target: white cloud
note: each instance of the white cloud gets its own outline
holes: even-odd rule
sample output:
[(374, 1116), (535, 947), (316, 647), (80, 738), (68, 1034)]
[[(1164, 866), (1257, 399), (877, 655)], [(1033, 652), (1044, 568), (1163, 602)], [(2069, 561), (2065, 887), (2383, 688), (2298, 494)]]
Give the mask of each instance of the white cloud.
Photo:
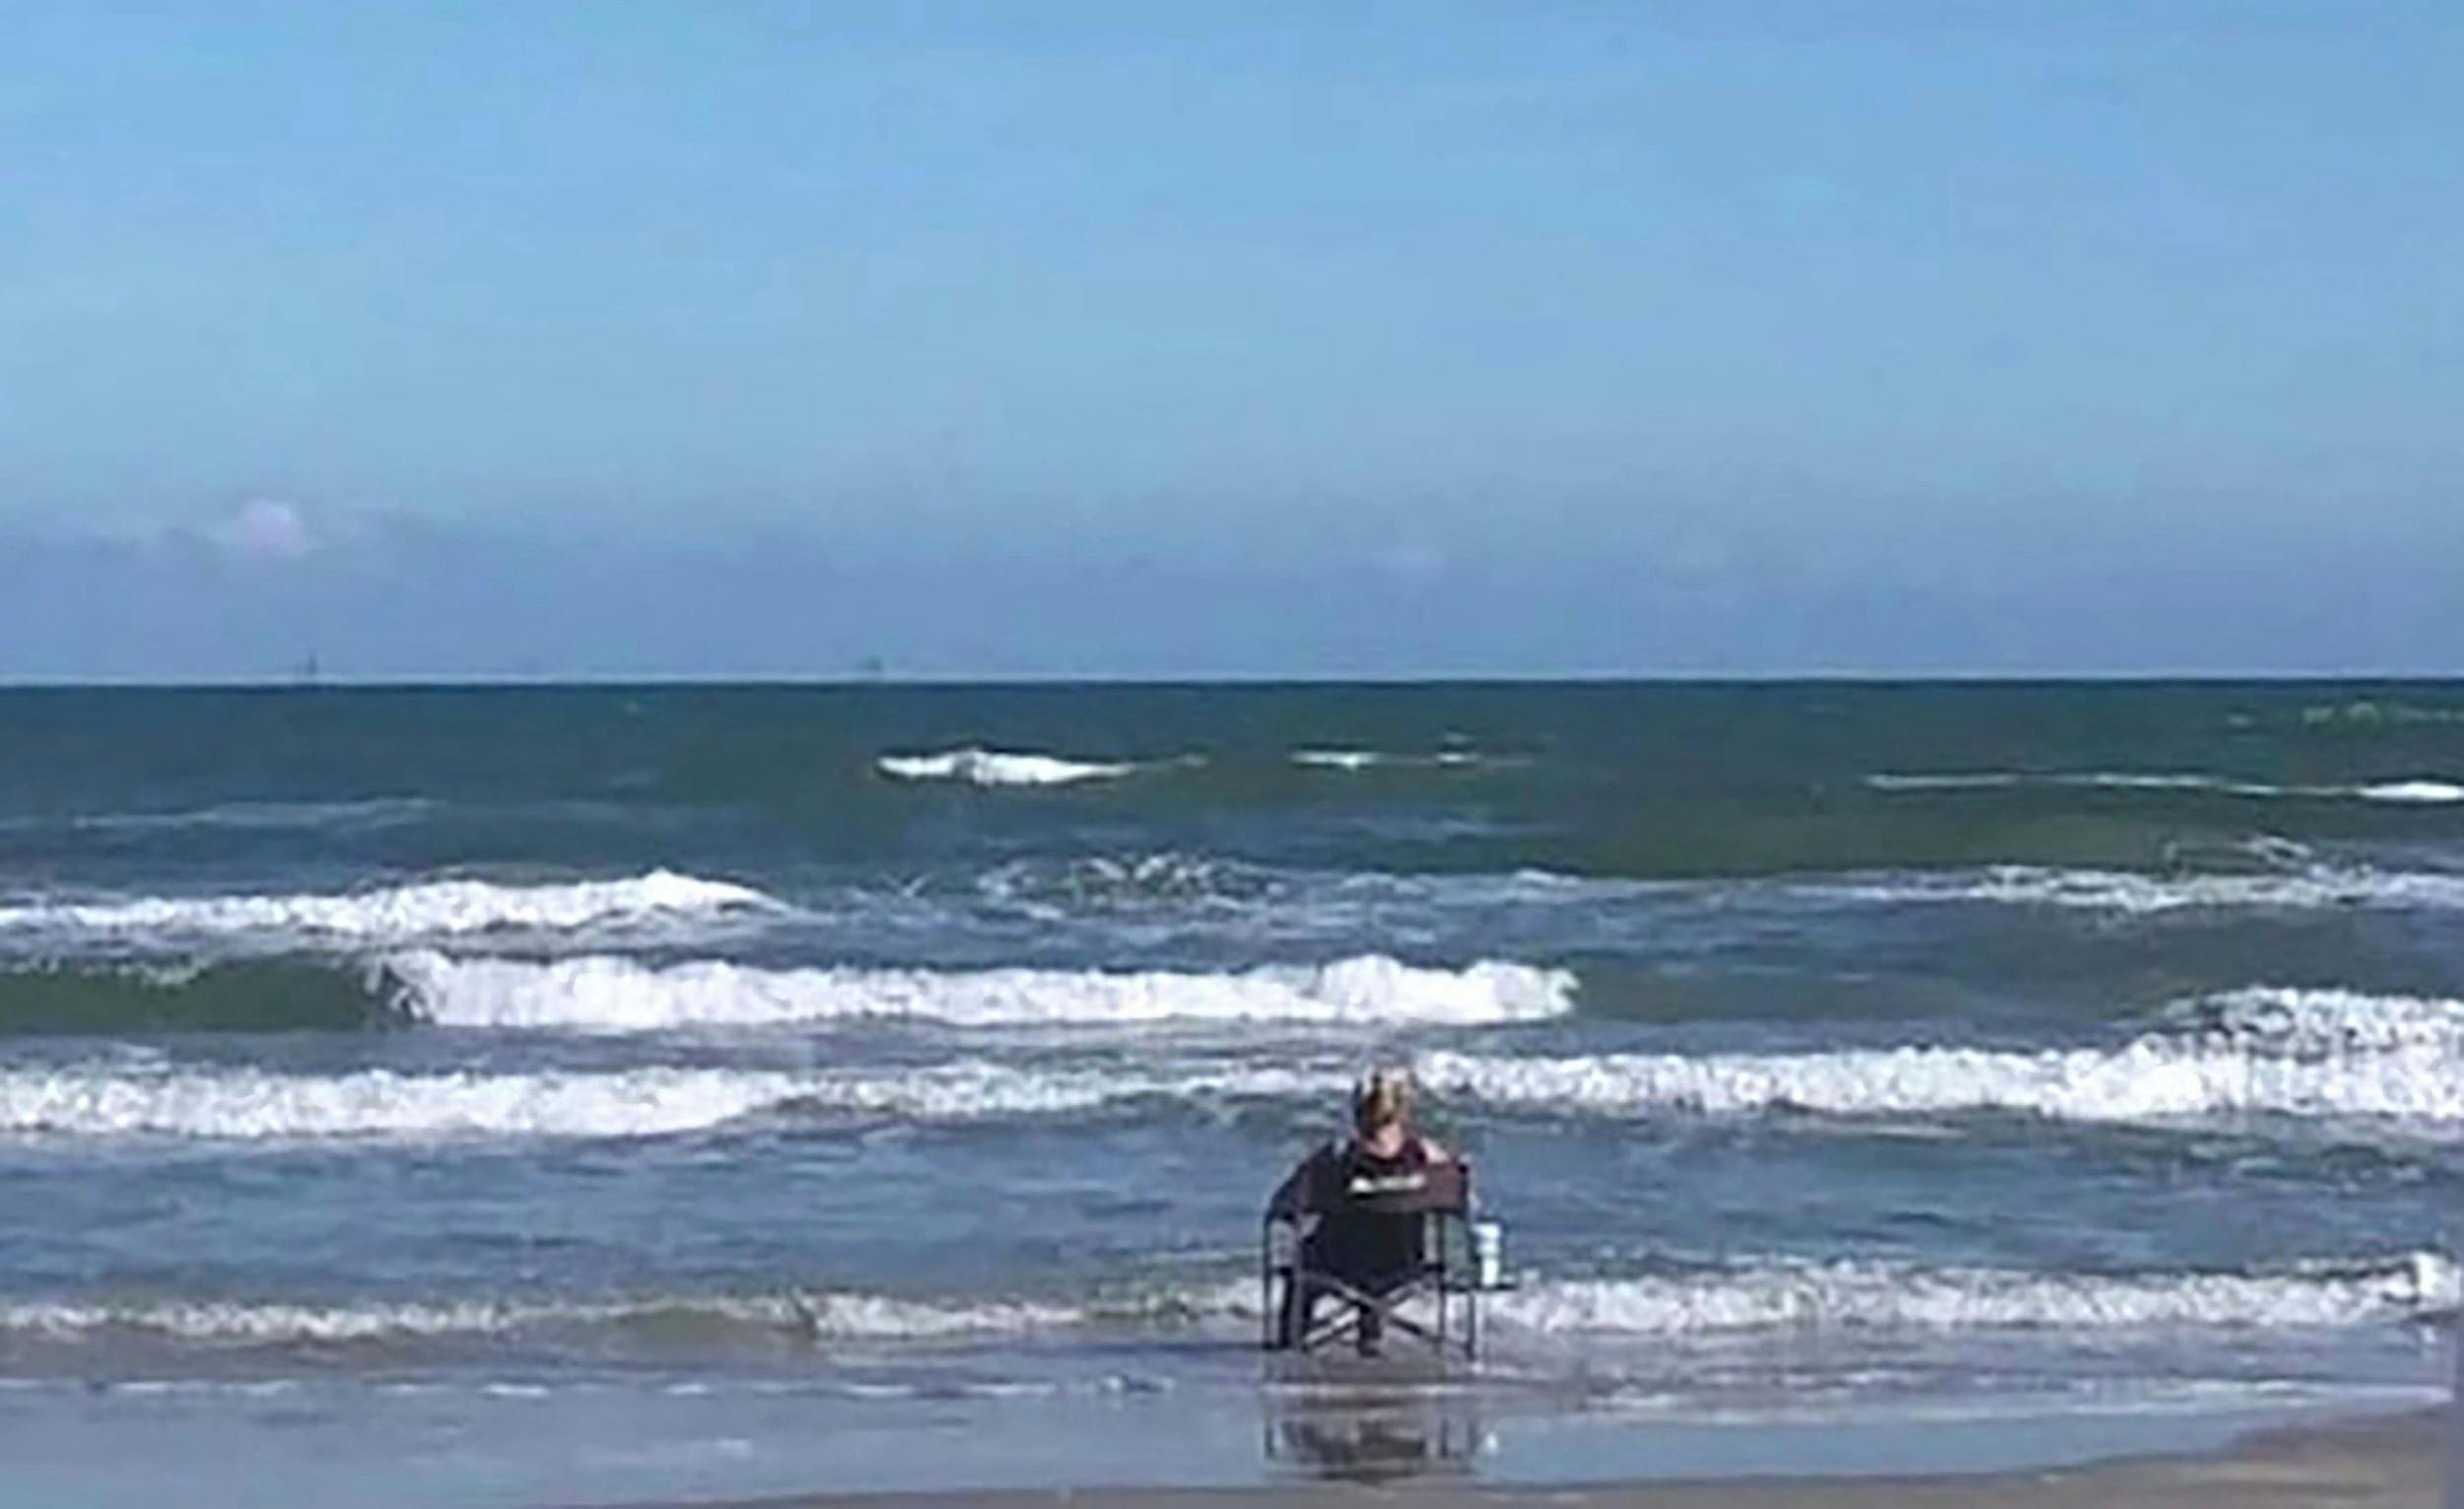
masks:
[(229, 516), (210, 526), (205, 533), (213, 544), (231, 556), (251, 561), (286, 562), (299, 560), (313, 552), (319, 545), (300, 508), (283, 500), (260, 497), (246, 500)]

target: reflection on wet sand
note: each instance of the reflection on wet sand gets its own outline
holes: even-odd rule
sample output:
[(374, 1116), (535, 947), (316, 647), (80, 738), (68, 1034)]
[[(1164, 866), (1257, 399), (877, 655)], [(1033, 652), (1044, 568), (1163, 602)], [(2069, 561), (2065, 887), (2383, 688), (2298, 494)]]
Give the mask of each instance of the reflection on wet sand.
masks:
[(1468, 1392), (1415, 1384), (1407, 1379), (1378, 1383), (1268, 1387), (1262, 1392), (1265, 1457), (1270, 1474), (1325, 1480), (1384, 1482), (1424, 1477), (1466, 1478), (1473, 1475), (1477, 1459), (1494, 1451), (1496, 1442), (1483, 1423), (1479, 1398)]

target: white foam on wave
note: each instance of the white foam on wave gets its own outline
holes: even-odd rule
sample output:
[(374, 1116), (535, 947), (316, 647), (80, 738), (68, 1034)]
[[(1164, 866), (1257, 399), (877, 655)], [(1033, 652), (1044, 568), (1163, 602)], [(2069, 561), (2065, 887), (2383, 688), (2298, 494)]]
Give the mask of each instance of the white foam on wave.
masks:
[[(701, 1132), (766, 1113), (836, 1115), (928, 1123), (962, 1123), (1092, 1114), (1146, 1100), (1206, 1108), (1253, 1100), (1317, 1102), (1340, 1092), (1348, 1063), (1029, 1066), (966, 1060), (922, 1067), (813, 1071), (666, 1067), (598, 1071), (402, 1073), (375, 1068), (330, 1076), (99, 1063), (0, 1071), (0, 1133), (34, 1136), (424, 1140), (480, 1137), (646, 1137)], [(2018, 1051), (1933, 1046), (1766, 1054), (1507, 1057), (1433, 1051), (1417, 1058), (1415, 1071), (1432, 1092), (1505, 1112), (1592, 1117), (1741, 1116), (1790, 1110), (1848, 1119), (2005, 1113), (2083, 1123), (2166, 1125), (2262, 1116), (2447, 1132), (2464, 1120), (2464, 1055), (2432, 1033), (2446, 1024), (2443, 1010), (2434, 1024), (2391, 1030), (2356, 1049), (2320, 1051), (2262, 1028), (2196, 1034), (2152, 1034), (2118, 1047)]]
[[(1519, 1056), (1428, 1051), (1414, 1066), (1431, 1091), (1506, 1112), (1592, 1117), (1737, 1116), (1790, 1110), (1848, 1119), (2005, 1113), (2083, 1123), (2177, 1124), (2258, 1116), (2447, 1132), (2464, 1120), (2464, 1001), (2264, 986), (2174, 1004), (2176, 1028), (2113, 1045), (2020, 1050), (1934, 1044), (1770, 1053)], [(772, 1111), (958, 1123), (1087, 1114), (1146, 1099), (1206, 1108), (1249, 1099), (1316, 1100), (1338, 1091), (1351, 1065), (1322, 1057), (1285, 1063), (1026, 1065), (977, 1058), (922, 1066), (812, 1070), (660, 1066), (609, 1070), (292, 1073), (119, 1060), (0, 1070), (0, 1134), (59, 1137), (306, 1138), (636, 1137), (690, 1133)], [(716, 963), (658, 970), (611, 957), (533, 963), (422, 956), (406, 962), (430, 1013), (466, 1024), (642, 1029), (711, 1022), (769, 1022), (831, 1011), (928, 1013), (981, 1026), (1061, 1020), (1135, 1023), (1210, 1008), (1238, 1021), (1280, 1010), (1307, 1020), (1362, 1021), (1359, 1011), (1421, 1012), (1410, 1020), (1495, 1020), (1562, 1011), (1570, 979), (1517, 965), (1427, 972), (1373, 958), (1280, 978), (1088, 976), (1000, 971), (978, 977), (813, 971), (772, 976)]]
[(440, 879), (352, 893), (152, 896), (89, 901), (35, 900), (0, 906), (0, 930), (115, 936), (278, 935), (356, 941), (379, 941), (519, 929), (568, 929), (777, 907), (769, 897), (741, 885), (659, 869), (621, 879), (513, 885), (474, 879)]
[(1462, 768), (1521, 763), (1506, 757), (1491, 756), (1465, 749), (1447, 749), (1424, 753), (1381, 751), (1343, 747), (1296, 749), (1289, 754), (1290, 763), (1306, 768), (1357, 772), (1381, 768)]
[(1866, 786), (1883, 791), (1974, 790), (2027, 788), (2171, 791), (2194, 791), (2253, 798), (2354, 799), (2391, 803), (2434, 804), (2464, 802), (2464, 785), (2425, 778), (2351, 785), (2274, 784), (2197, 772), (1988, 772), (1883, 773), (1866, 777)]
[(1199, 1104), (1246, 1098), (1325, 1098), (1346, 1082), (1337, 1069), (1283, 1067), (1134, 1072), (1098, 1067), (1031, 1069), (973, 1060), (911, 1069), (821, 1071), (656, 1067), (604, 1071), (403, 1073), (378, 1068), (332, 1075), (271, 1073), (256, 1069), (165, 1068), (99, 1063), (0, 1070), (0, 1134), (84, 1138), (162, 1137), (255, 1141), (318, 1139), (430, 1140), (521, 1137), (630, 1138), (680, 1134), (716, 1128), (766, 1112), (792, 1110), (924, 1122), (967, 1122), (1079, 1114), (1141, 1099), (1165, 1098)]
[(1896, 876), (1801, 888), (1811, 892), (1856, 902), (1878, 904), (1979, 903), (2147, 915), (2205, 910), (2312, 910), (2330, 908), (2464, 910), (2464, 873), (2321, 866), (2293, 873), (2211, 873), (2165, 874), (2118, 870), (2004, 865), (1979, 871)]
[(2365, 799), (2388, 802), (2422, 804), (2444, 804), (2464, 802), (2464, 785), (2440, 780), (2417, 779), (2376, 784), (2356, 789), (2354, 793)]
[(1178, 1021), (1476, 1025), (1545, 1019), (1570, 1011), (1577, 981), (1567, 972), (1488, 960), (1459, 969), (1414, 967), (1384, 956), (1362, 956), (1318, 966), (1270, 966), (1225, 974), (1000, 969), (973, 971), (824, 969), (769, 970), (711, 959), (655, 968), (622, 956), (589, 956), (542, 962), (449, 956), (425, 950), (395, 957), (385, 964), (412, 1014), (439, 1025), (634, 1031), (702, 1026), (751, 1026), (869, 1017), (924, 1019), (971, 1027), (1060, 1024), (1139, 1024)]
[(1422, 1057), (1418, 1071), (1431, 1088), (1496, 1106), (1622, 1117), (1672, 1111), (1723, 1116), (1788, 1110), (1855, 1118), (1998, 1112), (2088, 1123), (2160, 1123), (2251, 1115), (2447, 1124), (2464, 1118), (2464, 1074), (2450, 1052), (2424, 1050), (2319, 1058), (2286, 1057), (2234, 1042), (2151, 1034), (2121, 1047), (2015, 1051), (1930, 1046), (1780, 1054), (1676, 1055), (1618, 1054), (1546, 1059), (1435, 1053)]
[(2028, 788), (2166, 791), (2196, 791), (2251, 797), (2350, 794), (2347, 789), (2282, 786), (2197, 772), (2050, 772), (1989, 771), (1934, 773), (1883, 773), (1866, 777), (1866, 786), (1883, 791), (1983, 790)]
[(0, 1132), (71, 1136), (163, 1136), (231, 1139), (356, 1137), (396, 1138), (548, 1135), (605, 1137), (670, 1134), (718, 1125), (796, 1097), (804, 1081), (780, 1072), (672, 1068), (589, 1072), (407, 1074), (376, 1068), (338, 1075), (280, 1074), (254, 1069), (192, 1069), (129, 1072), (104, 1065), (0, 1071)]
[(2254, 987), (2177, 1002), (2168, 1013), (2178, 1021), (2280, 1054), (2325, 1057), (2429, 1051), (2455, 1054), (2464, 1062), (2464, 999), (2367, 994), (2339, 989)]
[(245, 1346), (496, 1337), (554, 1330), (695, 1320), (847, 1339), (894, 1339), (1022, 1332), (1085, 1324), (1099, 1313), (1092, 1308), (1015, 1300), (938, 1302), (876, 1294), (785, 1292), (776, 1294), (685, 1296), (604, 1300), (443, 1300), (322, 1305), (236, 1300), (31, 1301), (0, 1303), (0, 1332), (73, 1341), (100, 1333), (147, 1334), (192, 1343)]
[(1376, 751), (1346, 748), (1305, 748), (1291, 752), (1290, 762), (1303, 767), (1350, 771), (1366, 770), (1392, 761), (1395, 757)]
[(1662, 1337), (1760, 1331), (2107, 1331), (2191, 1329), (2271, 1330), (2349, 1327), (2426, 1317), (2456, 1306), (2458, 1268), (2441, 1254), (2421, 1252), (2381, 1261), (2306, 1264), (2270, 1271), (2172, 1271), (2098, 1274), (1919, 1266), (1881, 1262), (1764, 1263), (1707, 1272), (1542, 1282), (1490, 1300), (1491, 1314), (1506, 1324), (1543, 1333), (1610, 1333)]
[(972, 746), (924, 754), (883, 755), (876, 760), (876, 768), (886, 777), (906, 781), (952, 781), (985, 788), (1057, 786), (1125, 777), (1142, 768), (1140, 762), (1081, 760), (1029, 751), (1007, 751)]
[[(1486, 1320), (1527, 1334), (1685, 1338), (1759, 1332), (1901, 1332), (2224, 1330), (2254, 1332), (2357, 1327), (2435, 1317), (2458, 1304), (2458, 1268), (2442, 1254), (2420, 1252), (2379, 1259), (2316, 1261), (2258, 1270), (2172, 1270), (2101, 1273), (1929, 1267), (1889, 1262), (1771, 1260), (1652, 1275), (1555, 1279), (1530, 1274), (1518, 1289), (1486, 1298)], [(662, 1295), (634, 1298), (449, 1299), (325, 1304), (174, 1298), (110, 1302), (79, 1299), (0, 1301), (0, 1334), (75, 1342), (103, 1334), (149, 1335), (193, 1344), (242, 1346), (505, 1337), (693, 1322), (849, 1340), (928, 1340), (1103, 1327), (1145, 1328), (1254, 1320), (1259, 1313), (1256, 1279), (1244, 1276), (1195, 1284), (1170, 1284), (1082, 1297), (929, 1297), (848, 1291)]]
[(1063, 922), (1095, 912), (1134, 911), (1158, 907), (1184, 909), (1246, 907), (1290, 891), (1290, 877), (1233, 860), (1168, 851), (1120, 857), (1088, 856), (1070, 859), (1025, 858), (1009, 860), (978, 873), (971, 882), (975, 895), (991, 906), (1024, 912), (1043, 921)]

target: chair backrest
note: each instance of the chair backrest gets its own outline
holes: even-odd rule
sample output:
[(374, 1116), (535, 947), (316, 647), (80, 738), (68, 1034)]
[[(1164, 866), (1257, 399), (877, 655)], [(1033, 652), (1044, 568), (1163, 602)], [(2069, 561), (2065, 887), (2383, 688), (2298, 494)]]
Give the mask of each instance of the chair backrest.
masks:
[(1328, 1215), (1338, 1215), (1351, 1212), (1385, 1215), (1440, 1213), (1468, 1214), (1471, 1206), (1471, 1178), (1469, 1166), (1460, 1160), (1449, 1160), (1382, 1177), (1355, 1176), (1328, 1201)]
[(1425, 1267), (1437, 1253), (1431, 1242), (1431, 1216), (1468, 1215), (1472, 1204), (1469, 1167), (1458, 1161), (1447, 1161), (1370, 1181), (1356, 1179), (1322, 1205), (1315, 1245), (1328, 1265), (1363, 1279), (1391, 1278)]

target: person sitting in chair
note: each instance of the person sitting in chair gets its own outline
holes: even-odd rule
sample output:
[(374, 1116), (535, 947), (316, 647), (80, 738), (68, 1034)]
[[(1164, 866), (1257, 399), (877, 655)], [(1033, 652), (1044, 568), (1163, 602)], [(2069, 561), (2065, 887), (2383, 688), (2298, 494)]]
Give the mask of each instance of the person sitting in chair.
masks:
[[(1420, 1262), (1418, 1230), (1410, 1224), (1328, 1223), (1319, 1218), (1350, 1201), (1414, 1193), (1425, 1186), (1432, 1171), (1453, 1161), (1446, 1148), (1414, 1132), (1410, 1078), (1401, 1069), (1382, 1069), (1365, 1076), (1353, 1089), (1351, 1099), (1352, 1138), (1325, 1143), (1302, 1161), (1275, 1191), (1268, 1205), (1269, 1217), (1293, 1221), (1302, 1229), (1301, 1266), (1369, 1292), (1380, 1292)], [(1286, 1287), (1279, 1324), (1283, 1345), (1294, 1345), (1306, 1332), (1316, 1292), (1297, 1281)], [(1382, 1338), (1381, 1316), (1372, 1308), (1361, 1314), (1357, 1344), (1364, 1354), (1376, 1352)]]

